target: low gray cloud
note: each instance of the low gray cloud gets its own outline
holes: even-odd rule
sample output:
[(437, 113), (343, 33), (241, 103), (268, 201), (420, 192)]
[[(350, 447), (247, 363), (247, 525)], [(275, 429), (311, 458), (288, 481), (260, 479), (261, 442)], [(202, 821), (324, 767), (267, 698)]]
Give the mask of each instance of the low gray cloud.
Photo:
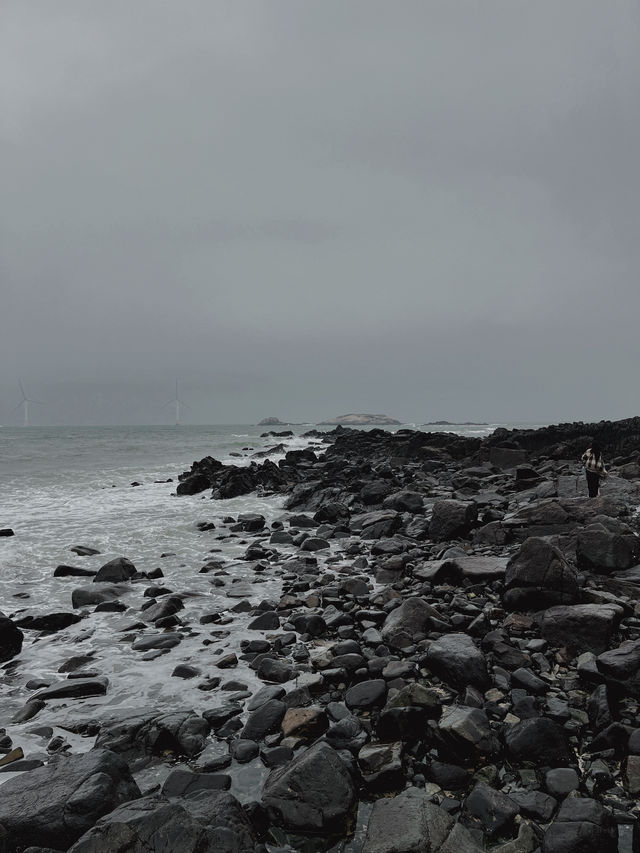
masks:
[(567, 0), (541, 3), (343, 0), (233, 0), (126, 0), (6, 0), (0, 13), (0, 76), (3, 200), (1, 207), (0, 423), (18, 422), (19, 381), (47, 405), (32, 414), (45, 423), (157, 422), (171, 417), (161, 403), (172, 396), (177, 376), (194, 422), (253, 422), (267, 415), (313, 421), (346, 411), (383, 411), (412, 423), (434, 418), (535, 421), (621, 417), (635, 413), (640, 216), (639, 11), (633, 1)]

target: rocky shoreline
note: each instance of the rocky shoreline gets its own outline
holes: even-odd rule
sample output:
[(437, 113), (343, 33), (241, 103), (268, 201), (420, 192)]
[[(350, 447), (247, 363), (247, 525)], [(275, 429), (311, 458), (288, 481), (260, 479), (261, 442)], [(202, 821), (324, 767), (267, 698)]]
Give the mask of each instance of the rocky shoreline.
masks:
[[(100, 612), (123, 613), (123, 590), (139, 589), (143, 596), (128, 635), (149, 666), (189, 636), (206, 648), (222, 641), (233, 614), (247, 613), (247, 636), (238, 652), (221, 652), (212, 670), (184, 661), (174, 677), (199, 680), (202, 708), (179, 707), (169, 714), (149, 708), (82, 711), (85, 698), (108, 694), (109, 685), (86, 657), (66, 662), (58, 682), (32, 685), (33, 692), (2, 735), (0, 771), (14, 774), (0, 788), (0, 851), (170, 851), (232, 853), (339, 851), (358, 853), (479, 853), (575, 853), (637, 850), (640, 783), (640, 520), (640, 418), (596, 424), (566, 424), (533, 431), (497, 431), (487, 440), (442, 433), (337, 430), (309, 435), (315, 446), (244, 466), (227, 466), (208, 456), (179, 477), (178, 495), (206, 494), (218, 500), (249, 493), (286, 495), (286, 511), (269, 525), (259, 512), (210, 521), (217, 534), (246, 544), (244, 560), (256, 579), (278, 575), (283, 587), (278, 600), (230, 599), (229, 610), (193, 618), (190, 598), (162, 585), (162, 573), (142, 575), (128, 559), (111, 560), (97, 572), (60, 565), (57, 576), (86, 575), (72, 593), (73, 612), (0, 619), (0, 657), (6, 674), (19, 668), (22, 645)], [(602, 443), (611, 473), (600, 498), (589, 500), (577, 461), (593, 436)], [(95, 740), (91, 750), (77, 753), (63, 738), (48, 738), (50, 701), (72, 703), (53, 712), (66, 732)], [(23, 754), (14, 735), (25, 728), (47, 743), (40, 755)], [(223, 585), (231, 578), (216, 554), (198, 570)], [(233, 788), (239, 767), (253, 781), (242, 803)], [(232, 676), (240, 660), (254, 672), (260, 690)], [(149, 785), (149, 770), (158, 769), (161, 782)]]

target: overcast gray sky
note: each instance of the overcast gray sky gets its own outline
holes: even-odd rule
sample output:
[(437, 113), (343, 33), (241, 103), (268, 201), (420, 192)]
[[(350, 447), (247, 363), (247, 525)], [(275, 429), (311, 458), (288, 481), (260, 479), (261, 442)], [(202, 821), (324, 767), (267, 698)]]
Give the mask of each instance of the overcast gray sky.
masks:
[(168, 421), (176, 377), (193, 423), (254, 422), (266, 416), (313, 421), (345, 412), (377, 411), (411, 422), (430, 420), (530, 421), (619, 418), (639, 411), (640, 267), (640, 14), (637, 0), (208, 0), (7, 0), (0, 7), (1, 194), (0, 423), (19, 423), (20, 377), (28, 395), (46, 403), (31, 410), (33, 423), (147, 423)]

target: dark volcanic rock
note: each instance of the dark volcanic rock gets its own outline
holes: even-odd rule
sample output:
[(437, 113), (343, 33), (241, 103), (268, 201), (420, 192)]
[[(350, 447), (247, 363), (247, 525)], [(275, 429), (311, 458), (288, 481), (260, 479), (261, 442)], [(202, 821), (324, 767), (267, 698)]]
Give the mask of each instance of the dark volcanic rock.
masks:
[(92, 696), (105, 695), (108, 687), (108, 679), (104, 677), (99, 678), (75, 678), (57, 682), (42, 690), (30, 697), (30, 701), (49, 701), (54, 699), (69, 698), (83, 698)]
[(150, 853), (154, 851), (179, 851), (183, 853), (254, 853), (256, 840), (253, 828), (240, 803), (229, 793), (211, 790), (194, 794), (175, 800), (163, 795), (153, 795), (123, 805), (104, 817), (73, 846), (68, 853), (104, 853), (108, 851), (134, 853)]
[(441, 620), (440, 613), (423, 599), (417, 597), (405, 599), (400, 606), (394, 609), (386, 618), (382, 631), (382, 637), (384, 642), (396, 648), (401, 648), (410, 645), (423, 638), (429, 632), (433, 619)]
[(640, 540), (633, 534), (622, 535), (610, 532), (601, 525), (594, 524), (578, 532), (576, 548), (577, 567), (604, 573), (629, 569), (637, 563), (637, 559), (640, 552)]
[(597, 660), (597, 665), (600, 670), (606, 674), (618, 678), (623, 679), (627, 678), (635, 673), (640, 665), (640, 641), (627, 641), (617, 648), (608, 651), (600, 655)]
[(24, 634), (11, 619), (0, 613), (0, 663), (9, 660), (21, 652)]
[(81, 618), (78, 614), (68, 613), (52, 613), (41, 616), (28, 616), (16, 622), (19, 627), (28, 630), (40, 631), (52, 633), (68, 627), (72, 624), (79, 622)]
[(505, 606), (517, 610), (540, 609), (558, 604), (574, 604), (578, 597), (577, 571), (567, 561), (560, 551), (542, 538), (529, 538), (524, 542), (519, 551), (508, 563), (505, 576), (505, 591), (503, 598)]
[(201, 492), (211, 487), (211, 483), (209, 477), (203, 474), (197, 474), (187, 477), (177, 485), (176, 492), (179, 495), (193, 495)]
[(343, 831), (353, 812), (356, 802), (356, 790), (349, 771), (333, 748), (326, 743), (318, 742), (288, 764), (272, 772), (265, 783), (262, 801), (273, 823), (295, 831), (328, 834), (335, 830)]
[(504, 735), (506, 748), (510, 759), (515, 762), (530, 761), (538, 765), (561, 766), (569, 762), (570, 756), (566, 734), (562, 728), (550, 719), (543, 717), (526, 719), (507, 727)]
[(80, 577), (92, 577), (96, 575), (96, 571), (61, 564), (57, 566), (54, 572), (54, 577), (71, 577), (75, 576)]
[(467, 759), (475, 761), (496, 753), (498, 745), (492, 734), (489, 720), (483, 709), (461, 706), (451, 706), (445, 710), (438, 724), (439, 735), (444, 747), (444, 757), (449, 759), (456, 758), (463, 761)]
[(112, 560), (102, 566), (98, 571), (94, 577), (94, 582), (108, 582), (115, 583), (128, 580), (136, 573), (136, 569), (133, 563), (125, 557), (120, 557)]
[(560, 605), (547, 609), (544, 613), (540, 624), (541, 636), (553, 645), (560, 646), (570, 646), (580, 651), (604, 652), (623, 615), (623, 609), (618, 605), (583, 604), (568, 606)]
[(101, 817), (123, 803), (140, 797), (140, 792), (125, 762), (114, 753), (103, 749), (94, 749), (84, 754), (54, 758), (47, 766), (32, 770), (4, 783), (0, 800), (0, 823), (7, 831), (11, 850), (30, 845), (47, 845), (60, 850), (66, 850)]
[(492, 788), (484, 782), (479, 782), (468, 797), (466, 803), (466, 808), (469, 813), (478, 819), (486, 832), (491, 836), (501, 834), (511, 830), (516, 816), (519, 812), (519, 807), (509, 796)]
[[(158, 754), (167, 751), (181, 755), (194, 756), (204, 749), (210, 728), (210, 723), (190, 710), (158, 715), (154, 710), (140, 711), (130, 709), (103, 722), (96, 744), (124, 755), (129, 759), (148, 753)], [(242, 710), (234, 706), (227, 719)]]
[(610, 811), (595, 800), (588, 798), (567, 798), (563, 803), (556, 819), (545, 832), (544, 841), (544, 853), (605, 853), (614, 853), (618, 850), (616, 826)]
[(362, 853), (437, 853), (441, 851), (449, 853), (481, 853), (482, 848), (476, 845), (468, 831), (441, 808), (430, 802), (429, 797), (425, 792), (416, 788), (410, 788), (392, 798), (382, 798), (375, 802), (368, 825)]
[(489, 682), (486, 658), (467, 634), (447, 634), (432, 643), (427, 650), (425, 661), (428, 667), (446, 683), (459, 689), (471, 685), (485, 690)]
[(387, 693), (387, 686), (384, 679), (375, 679), (361, 682), (349, 688), (345, 694), (345, 704), (351, 709), (369, 710), (372, 708), (384, 705)]
[(429, 528), (429, 537), (435, 541), (444, 541), (466, 536), (475, 524), (477, 520), (477, 505), (473, 502), (467, 502), (455, 500), (442, 500), (436, 502), (433, 507), (433, 512)]
[(264, 703), (251, 713), (242, 731), (241, 736), (246, 739), (257, 741), (262, 739), (267, 733), (277, 731), (284, 716), (287, 709), (285, 703), (277, 699), (273, 699)]

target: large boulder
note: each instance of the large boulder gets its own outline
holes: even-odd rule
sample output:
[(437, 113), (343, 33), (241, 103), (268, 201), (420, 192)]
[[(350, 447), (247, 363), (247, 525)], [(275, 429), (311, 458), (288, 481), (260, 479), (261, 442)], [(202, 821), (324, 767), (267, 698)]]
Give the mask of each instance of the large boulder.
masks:
[(116, 583), (128, 580), (136, 574), (136, 569), (133, 563), (125, 557), (119, 557), (110, 561), (102, 566), (94, 577), (93, 582), (101, 582)]
[(615, 604), (579, 604), (577, 605), (560, 605), (547, 609), (542, 616), (540, 627), (542, 637), (555, 646), (570, 646), (578, 651), (591, 651), (595, 653), (604, 652), (623, 615), (623, 607)]
[(433, 618), (440, 621), (442, 617), (438, 611), (421, 598), (414, 597), (406, 599), (386, 617), (382, 630), (382, 638), (385, 643), (396, 648), (403, 648), (410, 645), (423, 638), (430, 631)]
[(0, 823), (7, 831), (7, 847), (11, 851), (32, 845), (44, 845), (60, 850), (66, 850), (101, 817), (123, 803), (141, 797), (140, 791), (123, 759), (109, 750), (94, 749), (84, 754), (71, 756), (60, 755), (44, 766), (23, 773), (3, 784), (0, 800)]
[(264, 785), (262, 803), (267, 810), (272, 822), (293, 831), (323, 834), (329, 834), (334, 831), (343, 831), (353, 813), (357, 800), (356, 789), (349, 771), (337, 753), (328, 743), (318, 742), (284, 766), (273, 771)]
[(457, 760), (461, 762), (471, 761), (476, 762), (484, 761), (489, 756), (497, 752), (499, 744), (493, 735), (488, 717), (484, 710), (472, 707), (454, 705), (445, 710), (438, 724), (438, 740), (442, 747), (440, 751), (443, 760)]
[(395, 510), (399, 512), (407, 512), (411, 514), (418, 514), (424, 512), (424, 500), (422, 495), (416, 492), (408, 490), (404, 490), (394, 493), (385, 498), (383, 502), (383, 507)]
[(178, 484), (176, 491), (177, 495), (193, 495), (201, 492), (211, 487), (211, 482), (208, 476), (201, 474), (196, 474), (186, 477), (183, 481)]
[(632, 534), (618, 534), (610, 531), (600, 524), (594, 524), (578, 532), (576, 547), (576, 558), (578, 567), (602, 573), (606, 573), (628, 569), (635, 565), (640, 551), (640, 539)]
[(588, 798), (571, 797), (564, 800), (555, 821), (547, 828), (544, 837), (544, 853), (605, 853), (615, 853), (618, 849), (618, 835), (615, 821), (610, 811), (595, 800)]
[(426, 665), (440, 678), (447, 684), (456, 688), (462, 689), (469, 685), (482, 689), (487, 689), (489, 681), (486, 658), (468, 635), (459, 633), (444, 635), (429, 646), (425, 658)]
[(152, 709), (143, 710), (124, 709), (103, 722), (95, 746), (104, 747), (124, 755), (129, 759), (135, 758), (150, 753), (157, 754), (166, 751), (181, 755), (193, 756), (204, 750), (211, 725), (202, 717), (189, 710), (164, 714), (159, 714)]
[(375, 802), (370, 816), (362, 853), (480, 853), (482, 848), (476, 845), (468, 831), (444, 810), (430, 802), (430, 797), (425, 791), (410, 787), (393, 798), (382, 798)]
[(104, 817), (74, 844), (68, 853), (105, 853), (109, 851), (125, 851), (129, 853), (149, 853), (153, 851), (179, 851), (183, 853), (254, 853), (256, 839), (248, 818), (239, 802), (230, 793), (209, 791), (182, 798), (176, 801), (161, 795), (150, 796), (122, 805)]
[(0, 613), (0, 662), (6, 661), (19, 654), (22, 648), (24, 634), (15, 624), (11, 619)]
[(570, 761), (570, 755), (566, 732), (556, 723), (545, 716), (522, 720), (506, 727), (504, 737), (508, 757), (513, 763), (517, 764), (523, 761), (529, 761), (539, 766), (547, 765), (552, 767), (565, 765)]
[(531, 537), (524, 541), (520, 549), (508, 563), (505, 575), (505, 589), (503, 600), (505, 607), (516, 610), (541, 609), (560, 604), (572, 604), (577, 601), (578, 595), (577, 570), (567, 562), (561, 551), (542, 538)]
[(448, 500), (435, 501), (433, 508), (429, 531), (430, 538), (435, 541), (445, 541), (466, 536), (470, 531), (477, 521), (478, 514), (476, 502), (470, 501)]

